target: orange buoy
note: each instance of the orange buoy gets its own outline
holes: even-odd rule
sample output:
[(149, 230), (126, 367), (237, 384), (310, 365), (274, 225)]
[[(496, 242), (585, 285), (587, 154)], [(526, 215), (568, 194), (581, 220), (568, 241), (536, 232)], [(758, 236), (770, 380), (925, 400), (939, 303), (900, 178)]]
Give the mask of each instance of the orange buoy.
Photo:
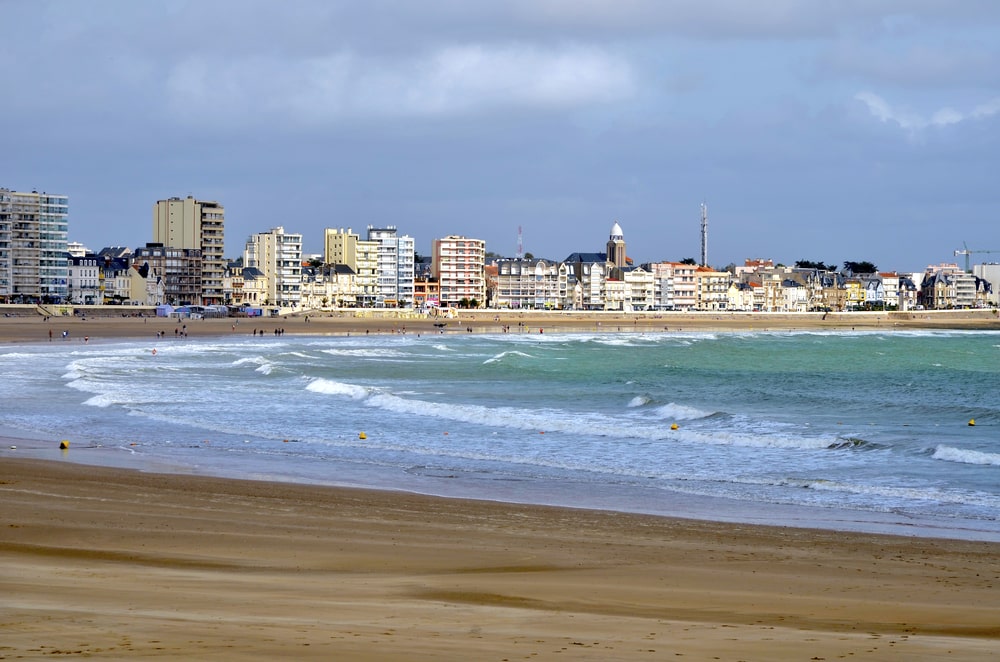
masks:
[(69, 448), (70, 442), (67, 440), (62, 440), (59, 445), (59, 449), (65, 450)]

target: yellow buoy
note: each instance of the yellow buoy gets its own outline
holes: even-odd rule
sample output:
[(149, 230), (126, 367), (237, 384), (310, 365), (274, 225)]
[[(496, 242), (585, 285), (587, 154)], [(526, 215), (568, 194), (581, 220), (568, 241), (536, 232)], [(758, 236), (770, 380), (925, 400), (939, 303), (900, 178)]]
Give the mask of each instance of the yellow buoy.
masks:
[(976, 424), (974, 419), (970, 419), (968, 423), (968, 426), (975, 426)]
[(366, 433), (362, 431), (362, 432), (359, 433), (359, 439), (363, 440), (367, 438), (367, 437)]
[(670, 429), (672, 430), (676, 430), (680, 427), (675, 423), (672, 423)]
[(70, 442), (67, 440), (62, 440), (60, 443), (59, 448), (64, 450), (69, 448)]

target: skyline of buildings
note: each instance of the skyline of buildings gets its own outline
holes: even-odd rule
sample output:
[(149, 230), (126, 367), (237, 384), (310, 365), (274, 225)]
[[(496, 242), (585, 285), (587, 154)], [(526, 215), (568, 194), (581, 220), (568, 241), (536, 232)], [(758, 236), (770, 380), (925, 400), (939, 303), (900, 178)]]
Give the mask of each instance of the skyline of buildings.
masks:
[[(899, 306), (917, 305), (915, 291), (926, 289), (925, 302), (934, 307), (996, 304), (1000, 265), (977, 265), (970, 275), (953, 264), (930, 265), (922, 276), (885, 271), (855, 275), (843, 282), (828, 271), (776, 267), (770, 260), (747, 260), (745, 266), (717, 270), (705, 265), (667, 261), (633, 265), (620, 222), (613, 221), (604, 253), (574, 252), (563, 260), (492, 256), (488, 266), (486, 241), (455, 234), (432, 239), (430, 260), (417, 258), (414, 238), (400, 232), (396, 226), (368, 227), (365, 239), (350, 229), (324, 229), (322, 257), (303, 254), (303, 234), (285, 231), (284, 225), (250, 235), (238, 261), (228, 262), (224, 255), (225, 209), (218, 201), (201, 201), (192, 196), (161, 199), (153, 203), (151, 242), (134, 250), (120, 247), (105, 248), (96, 256), (81, 245), (68, 242), (69, 197), (0, 189), (0, 301), (35, 299), (46, 302), (159, 304), (176, 303), (265, 306), (288, 310), (331, 305), (367, 307), (479, 306), (606, 310), (802, 310), (855, 308), (868, 305)], [(825, 293), (825, 287), (842, 293)]]

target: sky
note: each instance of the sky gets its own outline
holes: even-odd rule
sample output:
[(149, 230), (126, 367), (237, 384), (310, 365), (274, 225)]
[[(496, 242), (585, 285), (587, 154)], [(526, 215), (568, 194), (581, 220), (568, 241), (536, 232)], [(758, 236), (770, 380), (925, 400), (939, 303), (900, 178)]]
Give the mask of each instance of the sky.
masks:
[(614, 221), (621, 224), (629, 255), (636, 263), (701, 257), (701, 203), (708, 208), (708, 262), (717, 267), (761, 257), (776, 263), (870, 261), (882, 270), (921, 271), (930, 263), (965, 261), (954, 250), (973, 249), (972, 262), (1000, 261), (1000, 3), (993, 0), (384, 0), (157, 0), (0, 0), (3, 28), (0, 43), (0, 186), (70, 196), (69, 238), (96, 250), (108, 245), (139, 247), (151, 240), (154, 201), (175, 196), (219, 201), (226, 209), (226, 256), (238, 258), (249, 235), (279, 226), (302, 235), (304, 252), (321, 253), (324, 228), (398, 227), (426, 256), (435, 237), (457, 234), (486, 240), (487, 250), (509, 257), (523, 251), (558, 261), (573, 252), (603, 252)]

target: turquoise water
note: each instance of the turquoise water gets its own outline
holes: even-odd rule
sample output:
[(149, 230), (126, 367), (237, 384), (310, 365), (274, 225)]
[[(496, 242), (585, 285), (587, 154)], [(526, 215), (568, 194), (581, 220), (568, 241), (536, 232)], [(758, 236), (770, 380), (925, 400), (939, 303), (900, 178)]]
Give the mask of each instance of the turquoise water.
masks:
[(613, 509), (741, 521), (881, 530), (901, 526), (921, 534), (1000, 537), (1000, 334), (988, 332), (898, 332), (429, 335), (132, 340), (92, 344), (73, 342), (0, 347), (2, 408), (0, 424), (8, 433), (73, 439), (74, 457), (100, 450), (147, 466), (225, 475), (411, 490), (444, 495)]

